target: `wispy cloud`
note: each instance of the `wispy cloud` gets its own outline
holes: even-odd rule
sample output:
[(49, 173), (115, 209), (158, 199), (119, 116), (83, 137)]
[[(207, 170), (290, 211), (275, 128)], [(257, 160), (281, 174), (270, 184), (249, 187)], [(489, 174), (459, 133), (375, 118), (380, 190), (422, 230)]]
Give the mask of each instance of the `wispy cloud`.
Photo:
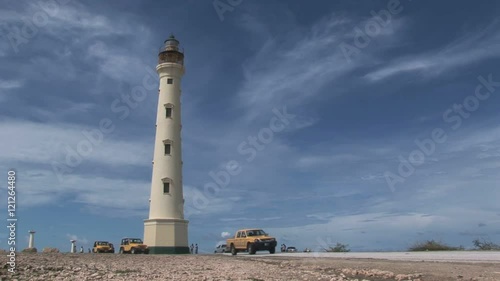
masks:
[[(76, 1), (72, 1), (65, 3), (54, 2), (54, 5), (38, 5), (41, 3), (19, 3), (17, 9), (5, 10), (0, 10), (0, 16), (6, 25), (24, 25), (23, 20), (33, 21), (34, 15), (38, 14), (39, 17), (43, 16), (45, 19), (42, 24), (37, 24), (34, 28), (36, 32), (46, 36), (48, 35), (60, 39), (70, 37), (75, 41), (85, 40), (93, 37), (130, 34), (134, 32), (134, 28), (123, 28), (129, 27), (129, 23), (128, 19), (121, 18), (112, 14), (106, 15), (89, 11), (88, 7)], [(142, 28), (145, 26), (137, 24), (135, 28)], [(36, 23), (30, 22), (31, 26)], [(121, 29), (116, 27), (121, 25)]]
[(24, 81), (22, 80), (0, 80), (0, 90), (5, 90), (19, 88), (23, 86), (24, 85)]
[(312, 167), (324, 165), (333, 165), (344, 164), (348, 162), (355, 162), (362, 161), (364, 157), (360, 155), (348, 154), (341, 154), (337, 155), (333, 155), (329, 156), (325, 155), (317, 156), (305, 156), (300, 158), (297, 162), (297, 166), (302, 167)]
[[(18, 171), (22, 174), (23, 180), (23, 186), (28, 187), (21, 191), (22, 195), (19, 200), (25, 207), (42, 206), (48, 204), (62, 206), (69, 204), (79, 203), (82, 206), (86, 206), (90, 208), (99, 208), (106, 211), (105, 213), (124, 210), (132, 213), (138, 210), (145, 210), (148, 205), (150, 186), (150, 181), (146, 180), (120, 179), (119, 175), (108, 174), (108, 177), (100, 176), (96, 176), (90, 177), (84, 173), (77, 175), (68, 175), (65, 179), (64, 183), (59, 182), (53, 175), (53, 171), (34, 168), (27, 171)], [(130, 205), (130, 196), (134, 197), (134, 206)]]
[[(344, 26), (348, 21), (331, 17), (317, 23), (308, 33), (300, 32), (300, 36), (288, 34), (289, 38), (273, 37), (268, 37), (257, 54), (246, 62), (243, 67), (245, 80), (238, 94), (241, 104), (249, 109), (247, 118), (252, 119), (259, 115), (253, 108), (266, 108), (283, 104), (296, 105), (317, 94), (319, 89), (327, 83), (348, 73), (354, 69), (356, 65), (346, 63), (344, 56), (337, 46), (349, 35), (342, 32)], [(247, 18), (246, 26), (258, 26), (260, 31), (263, 27), (258, 24), (251, 24)]]
[(7, 99), (8, 92), (14, 89), (20, 88), (24, 86), (25, 83), (24, 80), (1, 80), (0, 78), (0, 102), (1, 102)]
[[(9, 121), (0, 122), (0, 129), (5, 133), (14, 136), (23, 136), (16, 139), (1, 138), (0, 142), (0, 146), (5, 149), (0, 158), (4, 162), (20, 162), (41, 164), (50, 167), (52, 161), (58, 161), (62, 163), (66, 163), (66, 157), (72, 150), (76, 150), (78, 142), (89, 141), (84, 132), (89, 132), (97, 128), (67, 123), (55, 123), (49, 124), (24, 121)], [(138, 141), (124, 141), (112, 135), (104, 135), (101, 142), (95, 144), (91, 153), (85, 157), (86, 161), (94, 162), (96, 164), (116, 165), (126, 163), (133, 165), (147, 166), (151, 159), (152, 152), (143, 148), (153, 145), (148, 140)], [(33, 143), (33, 139), (39, 140)]]
[(110, 46), (99, 40), (88, 48), (88, 58), (96, 60), (101, 72), (116, 80), (127, 82), (140, 80), (145, 74), (139, 75), (145, 72), (146, 67), (150, 68), (154, 74), (153, 67), (146, 65), (137, 55), (131, 55), (128, 49), (123, 49), (119, 46), (114, 45)]
[(280, 217), (265, 217), (253, 218), (243, 217), (240, 217), (236, 218), (220, 218), (219, 220), (224, 222), (239, 221), (263, 221), (278, 220), (282, 218)]
[(471, 32), (466, 34), (461, 38), (444, 47), (421, 54), (400, 58), (396, 58), (391, 62), (365, 75), (366, 78), (371, 81), (379, 81), (399, 74), (416, 72), (423, 77), (432, 77), (443, 73), (449, 70), (478, 62), (489, 58), (500, 57), (500, 42), (499, 21), (496, 21), (482, 31)]

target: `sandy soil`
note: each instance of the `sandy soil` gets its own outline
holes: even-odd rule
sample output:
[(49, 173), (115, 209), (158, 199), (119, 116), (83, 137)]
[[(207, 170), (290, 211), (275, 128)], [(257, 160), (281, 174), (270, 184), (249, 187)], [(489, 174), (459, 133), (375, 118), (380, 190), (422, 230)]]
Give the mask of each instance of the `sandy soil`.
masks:
[(311, 258), (305, 257), (279, 256), (249, 256), (239, 255), (235, 257), (226, 255), (180, 255), (176, 256), (160, 255), (79, 254), (19, 254), (17, 258), (17, 266), (15, 275), (7, 271), (7, 260), (4, 255), (0, 272), (0, 280), (249, 280), (253, 281), (262, 280), (356, 280), (360, 281), (405, 280), (424, 280), (435, 281), (458, 280), (500, 280), (500, 263), (429, 262), (396, 261), (365, 259)]

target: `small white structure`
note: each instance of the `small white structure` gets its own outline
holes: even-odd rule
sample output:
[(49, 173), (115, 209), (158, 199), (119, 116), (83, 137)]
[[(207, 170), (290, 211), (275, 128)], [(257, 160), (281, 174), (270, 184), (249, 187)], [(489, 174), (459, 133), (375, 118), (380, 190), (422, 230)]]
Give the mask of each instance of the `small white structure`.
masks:
[(35, 247), (34, 242), (34, 235), (36, 232), (32, 230), (30, 230), (29, 233), (30, 237), (29, 235), (29, 241), (28, 248), (33, 248)]
[(70, 240), (71, 244), (71, 251), (69, 252), (73, 253), (76, 253), (76, 240)]

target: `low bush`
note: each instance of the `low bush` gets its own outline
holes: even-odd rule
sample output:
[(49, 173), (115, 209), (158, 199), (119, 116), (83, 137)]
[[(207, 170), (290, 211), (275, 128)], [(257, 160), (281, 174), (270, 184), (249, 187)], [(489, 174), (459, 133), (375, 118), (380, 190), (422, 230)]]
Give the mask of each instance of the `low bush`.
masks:
[(473, 241), (473, 245), (475, 246), (475, 250), (487, 251), (490, 250), (500, 250), (500, 245), (494, 243), (490, 241), (483, 239), (477, 239)]
[(350, 249), (349, 249), (347, 244), (342, 244), (337, 242), (335, 246), (334, 247), (330, 247), (327, 249), (324, 250), (327, 252), (350, 252)]
[(464, 250), (464, 246), (454, 247), (450, 246), (444, 243), (433, 240), (426, 240), (428, 241), (421, 242), (417, 242), (408, 249), (410, 251), (451, 251)]

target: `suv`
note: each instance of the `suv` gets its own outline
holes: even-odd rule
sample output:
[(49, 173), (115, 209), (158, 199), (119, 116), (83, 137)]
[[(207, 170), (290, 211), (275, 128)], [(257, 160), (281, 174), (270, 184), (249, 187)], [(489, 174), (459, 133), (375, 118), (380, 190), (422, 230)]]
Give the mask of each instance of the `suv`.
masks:
[(106, 241), (95, 241), (93, 245), (93, 253), (114, 253), (114, 249), (113, 244), (110, 243)]
[(144, 244), (143, 243), (142, 239), (136, 238), (123, 238), (121, 241), (119, 252), (120, 254), (127, 253), (135, 254), (139, 253), (148, 254), (149, 252), (148, 246)]
[(234, 238), (227, 239), (226, 243), (229, 247), (231, 254), (235, 255), (239, 252), (247, 252), (252, 255), (256, 253), (256, 251), (263, 250), (267, 250), (271, 254), (275, 254), (275, 249), (277, 242), (275, 238), (270, 236), (261, 229), (244, 229), (236, 232)]
[(226, 251), (226, 244), (221, 244), (217, 246), (214, 252), (215, 253), (225, 253)]

